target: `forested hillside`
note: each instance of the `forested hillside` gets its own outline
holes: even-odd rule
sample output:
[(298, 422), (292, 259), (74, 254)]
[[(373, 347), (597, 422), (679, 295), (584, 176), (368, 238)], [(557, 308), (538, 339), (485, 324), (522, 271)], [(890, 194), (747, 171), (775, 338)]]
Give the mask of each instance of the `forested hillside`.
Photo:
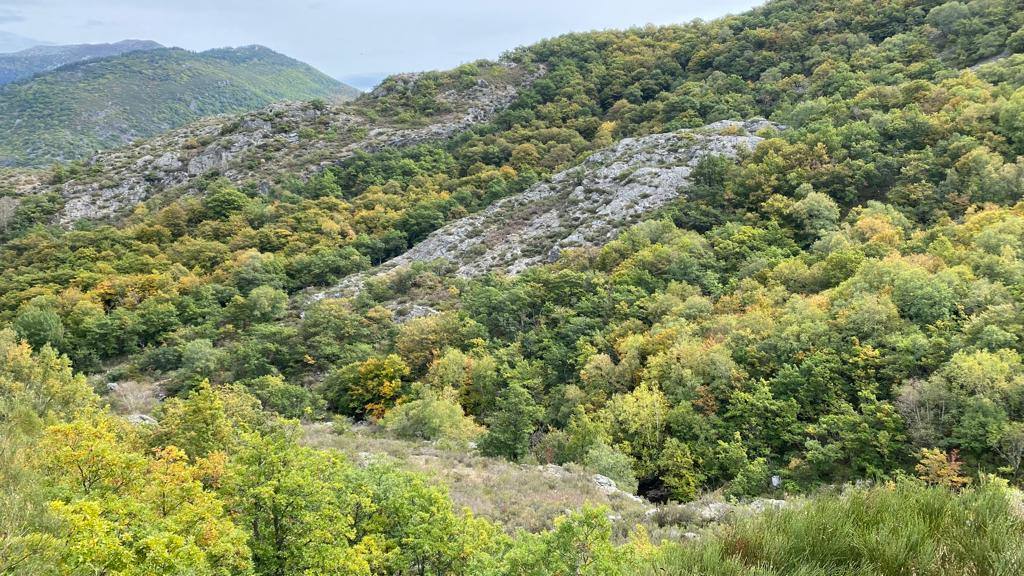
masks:
[[(446, 73), (395, 77), (348, 109), (317, 102), (293, 114), (312, 128), (283, 127), (296, 138), (146, 191), (129, 214), (67, 223), (68, 190), (110, 190), (130, 174), (137, 151), (62, 168), (0, 198), (0, 361), (1, 462), (0, 571), (18, 574), (809, 574), (1020, 574), (1024, 568), (1024, 528), (1020, 492), (1024, 467), (1024, 6), (1019, 0), (774, 1), (747, 13), (710, 22), (563, 36), (509, 52), (500, 67), (478, 63)], [(428, 479), (378, 459), (360, 460), (304, 445), (300, 424), (331, 419), (340, 433), (368, 422), (392, 439), (423, 441), (519, 463), (573, 467), (602, 475), (653, 502), (694, 500), (711, 492), (740, 503), (756, 497), (786, 498), (791, 504), (659, 543), (644, 527), (624, 532), (604, 509), (575, 510), (547, 531), (523, 532), (454, 506)], [(614, 195), (616, 184), (648, 183), (660, 199), (634, 223), (599, 217), (614, 238), (534, 255), (525, 270), (458, 273), (466, 258), (482, 258), (488, 247), (432, 251), (437, 260), (401, 256), (464, 223), (463, 236), (500, 239), (510, 226), (535, 230), (551, 244), (586, 226)], [(540, 187), (558, 185), (590, 207), (551, 224), (529, 201)], [(492, 114), (459, 110), (461, 94), (512, 85), (512, 103)], [(320, 107), (366, 120), (355, 136), (316, 123)], [(752, 145), (720, 155), (693, 152), (705, 139), (731, 137)], [(504, 200), (521, 206), (511, 223), (468, 217)], [(419, 128), (416, 139), (361, 147), (357, 142), (401, 127)], [(657, 178), (659, 169), (681, 175), (677, 191)], [(457, 109), (458, 129), (434, 129)]]
[(12, 53), (0, 54), (0, 85), (16, 81), (72, 63), (90, 59), (114, 56), (127, 52), (163, 48), (160, 44), (151, 41), (133, 40), (125, 40), (108, 44), (50, 45), (36, 46)]
[(359, 92), (330, 78), (309, 66), (260, 46), (193, 52), (180, 49), (149, 49), (75, 63), (0, 88), (0, 166), (45, 165), (55, 161), (67, 161), (87, 157), (99, 150), (122, 145), (137, 139), (152, 136), (206, 116), (257, 109), (277, 101), (340, 97), (351, 98)]

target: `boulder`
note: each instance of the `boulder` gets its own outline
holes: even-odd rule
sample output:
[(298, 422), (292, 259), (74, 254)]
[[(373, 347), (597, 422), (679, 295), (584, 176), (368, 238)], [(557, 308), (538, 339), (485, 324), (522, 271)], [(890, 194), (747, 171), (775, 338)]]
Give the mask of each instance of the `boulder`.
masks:
[(158, 424), (158, 421), (150, 415), (142, 414), (132, 414), (125, 417), (126, 420), (131, 423), (137, 425), (153, 426)]

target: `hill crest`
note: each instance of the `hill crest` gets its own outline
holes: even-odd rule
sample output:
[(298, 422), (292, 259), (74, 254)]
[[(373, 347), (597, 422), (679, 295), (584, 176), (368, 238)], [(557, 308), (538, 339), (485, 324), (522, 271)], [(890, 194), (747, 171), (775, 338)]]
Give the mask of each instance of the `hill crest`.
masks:
[(0, 165), (27, 166), (80, 159), (102, 150), (159, 134), (207, 116), (255, 110), (280, 100), (353, 99), (359, 92), (329, 77), (310, 66), (261, 46), (249, 46), (193, 52), (178, 48), (157, 48), (74, 62), (36, 76), (0, 87)]

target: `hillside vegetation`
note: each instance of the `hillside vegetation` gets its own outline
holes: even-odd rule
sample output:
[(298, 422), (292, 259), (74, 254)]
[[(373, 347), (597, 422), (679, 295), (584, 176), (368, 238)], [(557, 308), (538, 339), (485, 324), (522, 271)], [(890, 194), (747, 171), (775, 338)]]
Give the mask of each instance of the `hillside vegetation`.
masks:
[(206, 116), (256, 109), (279, 100), (309, 100), (317, 98), (354, 97), (356, 91), (326, 76), (309, 66), (259, 46), (194, 53), (179, 49), (153, 49), (71, 64), (50, 72), (0, 88), (0, 165), (37, 165), (86, 157), (95, 152), (163, 132)]
[[(45, 181), (20, 172), (2, 200), (0, 264), (0, 419), (4, 426), (0, 547), (13, 574), (457, 574), (558, 575), (727, 574), (1012, 575), (1024, 570), (1020, 492), (1024, 469), (1024, 12), (1018, 0), (775, 1), (750, 12), (709, 22), (563, 36), (510, 52), (501, 64), (475, 63), (449, 72), (395, 77), (347, 108), (317, 102), (266, 115), (258, 131), (281, 129), (282, 137), (176, 180), (150, 171), (162, 151), (139, 146), (53, 171)], [(393, 438), (529, 466), (555, 465), (601, 475), (651, 501), (690, 501), (710, 494), (740, 502), (759, 497), (792, 499), (787, 505), (711, 527), (694, 538), (622, 528), (608, 509), (584, 507), (531, 531), (513, 531), (498, 512), (457, 511), (448, 495), (410, 467), (334, 452), (346, 434), (311, 447), (298, 422), (373, 422)], [(556, 251), (522, 255), (524, 266), (460, 267), (488, 258), (489, 245), (437, 245), (455, 228), (462, 238), (502, 240), (510, 229)], [(119, 197), (119, 210), (68, 222), (68, 205), (86, 205), (133, 178), (163, 182)], [(693, 148), (731, 138), (745, 143), (714, 155)], [(199, 148), (256, 125), (247, 115)], [(586, 209), (566, 217), (553, 198), (571, 198)], [(167, 158), (186, 165), (192, 158), (175, 146)], [(578, 231), (588, 239), (574, 248), (560, 243)], [(584, 235), (591, 216), (606, 234)]]
[(163, 48), (160, 44), (151, 41), (131, 40), (125, 40), (114, 43), (100, 44), (60, 45), (53, 46), (47, 45), (33, 47), (13, 53), (0, 54), (0, 85), (16, 81), (69, 64), (84, 60), (114, 56), (127, 52)]

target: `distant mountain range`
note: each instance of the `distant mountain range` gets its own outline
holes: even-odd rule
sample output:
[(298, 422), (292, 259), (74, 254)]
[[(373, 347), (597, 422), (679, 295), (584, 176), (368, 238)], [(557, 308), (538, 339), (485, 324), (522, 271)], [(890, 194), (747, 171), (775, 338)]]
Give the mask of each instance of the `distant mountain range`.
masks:
[[(63, 46), (33, 48), (13, 56), (53, 61), (60, 58), (76, 58), (80, 60), (0, 87), (0, 166), (28, 166), (84, 158), (98, 151), (170, 130), (205, 116), (253, 110), (281, 100), (353, 99), (360, 91), (331, 78), (308, 65), (261, 46), (218, 49), (197, 53), (175, 48), (164, 48), (153, 42), (127, 41), (101, 47)], [(120, 49), (118, 55), (81, 60), (83, 54)]]
[(100, 44), (56, 45), (37, 45), (20, 51), (7, 54), (0, 54), (0, 85), (16, 81), (69, 64), (85, 60), (114, 56), (128, 52), (164, 48), (159, 43), (143, 40), (124, 40), (116, 43)]
[(50, 43), (26, 37), (6, 31), (0, 30), (0, 54), (15, 52), (42, 45), (49, 45)]

